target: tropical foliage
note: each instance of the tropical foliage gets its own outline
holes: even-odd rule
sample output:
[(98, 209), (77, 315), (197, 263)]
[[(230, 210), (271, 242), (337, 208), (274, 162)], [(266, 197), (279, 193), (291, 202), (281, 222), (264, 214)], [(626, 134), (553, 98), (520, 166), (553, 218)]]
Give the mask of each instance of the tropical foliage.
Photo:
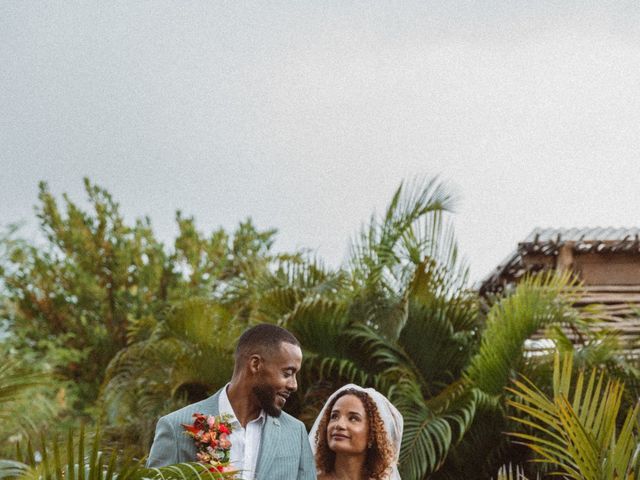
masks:
[[(28, 368), (20, 361), (12, 357), (11, 353), (0, 345), (0, 356), (5, 359), (4, 364), (0, 366), (0, 455), (9, 455), (11, 449), (7, 446), (28, 437), (39, 431), (39, 426), (54, 420), (61, 407), (60, 403), (62, 399), (53, 397), (56, 393), (57, 383), (51, 379), (49, 373)], [(31, 406), (28, 410), (24, 408), (27, 403)]]
[(29, 441), (23, 449), (18, 445), (17, 460), (0, 460), (0, 479), (31, 480), (140, 480), (144, 479), (157, 480), (195, 480), (199, 479), (218, 480), (236, 478), (232, 475), (211, 471), (199, 464), (185, 464), (153, 469), (145, 468), (139, 460), (124, 456), (117, 451), (105, 452), (101, 450), (101, 435), (98, 430), (87, 436), (82, 425), (78, 431), (69, 430), (65, 441), (59, 441), (56, 437), (49, 442), (41, 435), (39, 445), (34, 445)]
[(267, 268), (274, 231), (257, 231), (250, 221), (242, 223), (232, 236), (219, 229), (206, 238), (196, 231), (193, 219), (177, 214), (179, 233), (172, 251), (168, 252), (154, 236), (148, 219), (138, 220), (131, 226), (127, 225), (117, 204), (108, 192), (86, 180), (85, 186), (91, 211), (85, 211), (65, 195), (63, 212), (44, 182), (40, 187), (40, 203), (36, 210), (45, 244), (31, 244), (11, 238), (3, 268), (7, 323), (11, 332), (11, 342), (16, 348), (33, 356), (33, 361), (47, 361), (63, 379), (67, 380), (74, 409), (90, 413), (101, 387), (108, 364), (119, 351), (128, 346), (133, 335), (141, 335), (168, 309), (185, 299), (222, 293), (230, 282), (241, 283), (259, 267)]
[[(42, 476), (42, 469), (83, 464), (81, 457), (95, 462), (91, 476), (113, 462), (121, 476), (138, 475), (140, 468), (124, 458), (141, 458), (148, 450), (158, 416), (216, 391), (230, 378), (234, 341), (247, 326), (262, 322), (281, 324), (295, 333), (305, 349), (297, 396), (288, 402), (287, 410), (310, 425), (328, 395), (347, 381), (377, 388), (394, 402), (404, 415), (405, 425), (400, 467), (404, 479), (438, 479), (537, 478), (570, 463), (564, 456), (537, 465), (527, 462), (549, 447), (548, 438), (536, 434), (534, 421), (551, 418), (551, 408), (567, 408), (554, 400), (556, 389), (569, 399), (568, 380), (553, 375), (553, 352), (531, 355), (525, 347), (532, 335), (543, 330), (557, 350), (582, 368), (600, 367), (613, 379), (610, 387), (595, 380), (591, 391), (609, 399), (601, 419), (594, 411), (596, 400), (573, 410), (584, 431), (617, 417), (610, 409), (633, 409), (640, 383), (636, 365), (618, 354), (615, 332), (593, 333), (571, 306), (575, 283), (569, 276), (541, 275), (525, 279), (514, 290), (499, 298), (482, 299), (468, 286), (468, 269), (458, 250), (451, 221), (457, 198), (438, 178), (401, 184), (382, 215), (372, 217), (354, 238), (345, 265), (333, 270), (307, 252), (273, 253), (274, 230), (258, 231), (249, 219), (230, 234), (220, 229), (206, 236), (197, 230), (194, 219), (177, 213), (178, 236), (170, 249), (156, 239), (147, 218), (128, 225), (108, 191), (85, 181), (89, 207), (85, 210), (65, 196), (63, 209), (43, 183), (37, 212), (44, 241), (37, 244), (20, 239), (12, 229), (0, 240), (0, 311), (10, 334), (3, 344), (16, 361), (0, 371), (0, 415), (32, 404), (35, 392), (53, 406), (39, 424), (50, 439), (80, 420), (102, 427), (103, 433), (95, 437), (92, 452), (109, 447), (119, 455), (116, 460), (77, 454), (81, 443), (53, 442), (53, 446), (38, 445), (39, 452), (49, 447), (47, 461), (34, 462), (34, 456), (11, 457), (10, 476)], [(620, 466), (631, 440), (614, 453), (603, 453), (624, 436), (635, 440), (635, 425), (626, 429), (610, 430), (591, 447), (594, 461), (610, 458)], [(568, 431), (572, 421), (564, 410), (550, 430), (556, 442)], [(20, 440), (33, 437), (33, 432), (1, 427), (0, 432), (12, 447)], [(3, 404), (2, 390), (5, 384), (26, 392)], [(532, 392), (550, 400), (535, 407), (521, 395)], [(583, 343), (575, 346), (565, 334), (567, 327), (580, 333)], [(75, 450), (75, 457), (55, 463), (58, 452)], [(591, 467), (577, 463), (571, 467), (585, 478), (592, 478), (580, 469)], [(30, 364), (32, 373), (11, 373)], [(187, 476), (188, 467), (178, 467), (174, 474)], [(53, 383), (39, 385), (43, 371)], [(589, 457), (579, 450), (580, 462)]]
[(517, 398), (507, 401), (520, 415), (513, 417), (516, 422), (531, 428), (532, 433), (516, 432), (511, 435), (520, 440), (538, 455), (536, 461), (550, 464), (560, 475), (577, 480), (636, 480), (640, 471), (640, 427), (639, 423), (640, 401), (626, 411), (622, 411), (624, 386), (620, 381), (605, 379), (605, 374), (594, 369), (588, 376), (583, 370), (574, 378), (572, 357), (567, 355), (562, 363), (556, 354), (553, 381), (553, 393), (549, 396), (526, 378), (516, 381), (510, 390)]

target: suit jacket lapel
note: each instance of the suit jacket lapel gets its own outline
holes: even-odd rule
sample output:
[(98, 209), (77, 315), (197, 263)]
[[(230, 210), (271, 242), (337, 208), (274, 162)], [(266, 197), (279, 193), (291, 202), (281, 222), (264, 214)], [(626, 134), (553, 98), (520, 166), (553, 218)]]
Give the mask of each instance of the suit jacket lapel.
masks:
[(265, 478), (262, 472), (269, 472), (274, 459), (275, 448), (280, 442), (281, 425), (278, 419), (267, 415), (261, 437), (260, 448), (256, 470), (257, 472), (257, 478)]

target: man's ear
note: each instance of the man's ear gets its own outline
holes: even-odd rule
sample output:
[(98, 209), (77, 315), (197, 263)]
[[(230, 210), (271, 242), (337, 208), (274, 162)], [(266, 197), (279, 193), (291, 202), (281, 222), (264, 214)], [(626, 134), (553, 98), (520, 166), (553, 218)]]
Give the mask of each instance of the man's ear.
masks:
[(249, 369), (252, 374), (256, 374), (261, 371), (263, 361), (262, 357), (258, 354), (254, 354), (249, 358), (248, 365)]

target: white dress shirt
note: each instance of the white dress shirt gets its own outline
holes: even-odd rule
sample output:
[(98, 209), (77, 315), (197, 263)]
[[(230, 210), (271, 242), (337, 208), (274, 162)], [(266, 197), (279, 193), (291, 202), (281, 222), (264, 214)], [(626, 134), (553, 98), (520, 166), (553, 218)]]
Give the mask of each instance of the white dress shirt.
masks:
[(234, 429), (229, 437), (231, 442), (230, 459), (231, 466), (242, 470), (242, 480), (251, 480), (255, 478), (255, 473), (258, 455), (260, 448), (262, 430), (265, 422), (266, 416), (265, 412), (261, 410), (260, 415), (255, 419), (247, 423), (245, 428), (242, 427), (235, 414), (229, 400), (227, 393), (228, 383), (223, 389), (219, 397), (219, 412), (221, 415), (226, 414), (230, 415), (229, 422)]

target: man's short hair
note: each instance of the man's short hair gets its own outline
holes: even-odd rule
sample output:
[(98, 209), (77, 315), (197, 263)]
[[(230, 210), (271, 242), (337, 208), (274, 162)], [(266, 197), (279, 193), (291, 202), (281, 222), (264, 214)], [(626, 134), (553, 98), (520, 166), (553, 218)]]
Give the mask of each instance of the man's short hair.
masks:
[(262, 355), (268, 355), (277, 351), (282, 343), (288, 343), (300, 347), (300, 343), (292, 333), (281, 327), (271, 324), (260, 324), (245, 331), (238, 340), (234, 355), (236, 364), (243, 358), (248, 358), (255, 353)]

